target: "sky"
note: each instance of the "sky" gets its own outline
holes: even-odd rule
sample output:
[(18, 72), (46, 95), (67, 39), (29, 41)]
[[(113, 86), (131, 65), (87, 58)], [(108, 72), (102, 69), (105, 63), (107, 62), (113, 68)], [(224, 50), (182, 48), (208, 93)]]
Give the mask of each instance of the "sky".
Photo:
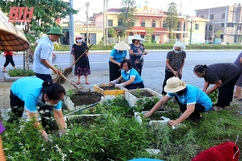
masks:
[[(232, 5), (236, 3), (241, 3), (242, 6), (242, 2), (241, 0), (136, 0), (136, 4), (141, 4), (145, 2), (146, 1), (148, 2), (148, 7), (152, 8), (156, 8), (166, 10), (169, 3), (174, 2), (178, 5), (179, 9), (180, 7), (180, 2), (182, 2), (182, 13), (183, 15), (187, 15), (194, 16), (195, 14), (194, 10), (199, 9), (215, 7), (223, 6)], [(85, 2), (89, 2), (90, 6), (89, 7), (89, 13), (90, 17), (94, 13), (102, 12), (103, 10), (103, 0), (73, 0), (74, 4), (74, 8), (80, 10), (80, 11), (78, 15), (73, 17), (76, 20), (80, 20), (85, 21), (85, 11), (86, 9)], [(120, 8), (122, 0), (108, 0), (108, 8)]]

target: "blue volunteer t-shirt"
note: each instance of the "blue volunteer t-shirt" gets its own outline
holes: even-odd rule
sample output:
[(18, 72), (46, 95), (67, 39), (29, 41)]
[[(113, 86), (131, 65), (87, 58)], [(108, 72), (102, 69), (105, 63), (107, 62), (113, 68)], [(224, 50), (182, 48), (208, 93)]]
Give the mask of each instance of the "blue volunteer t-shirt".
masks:
[(169, 93), (167, 94), (169, 97), (178, 96), (178, 99), (181, 104), (185, 105), (197, 104), (195, 103), (200, 104), (205, 107), (205, 111), (209, 111), (212, 107), (212, 102), (208, 95), (200, 89), (198, 87), (188, 84), (187, 87), (187, 91), (185, 95), (179, 96), (173, 93)]
[(116, 61), (120, 63), (124, 60), (123, 59), (127, 56), (127, 50), (121, 51), (123, 52), (118, 52), (118, 50), (114, 49), (113, 49), (110, 54), (110, 58), (111, 57)]
[[(26, 110), (33, 113), (37, 112), (37, 107), (35, 106), (42, 106), (46, 105), (42, 102), (42, 97), (41, 99), (42, 94), (41, 93), (43, 80), (39, 78), (35, 77), (26, 77), (17, 80), (13, 83), (10, 89), (14, 95), (18, 97), (23, 101), (24, 101), (24, 106)], [(53, 106), (54, 109), (59, 110), (61, 109), (62, 105), (61, 101), (60, 100), (56, 106)]]
[(133, 83), (131, 84), (135, 84), (138, 83), (143, 82), (143, 81), (138, 72), (133, 68), (130, 69), (130, 70), (126, 72), (125, 70), (121, 70), (121, 74), (122, 78), (126, 81), (125, 82), (131, 79), (129, 78), (131, 77), (135, 77), (135, 79)]

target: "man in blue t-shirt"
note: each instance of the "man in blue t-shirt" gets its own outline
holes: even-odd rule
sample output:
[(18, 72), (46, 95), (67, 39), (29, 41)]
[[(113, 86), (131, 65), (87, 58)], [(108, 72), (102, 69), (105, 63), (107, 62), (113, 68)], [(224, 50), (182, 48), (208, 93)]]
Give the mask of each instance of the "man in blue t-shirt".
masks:
[(177, 119), (168, 121), (168, 123), (172, 126), (174, 126), (180, 123), (190, 117), (194, 122), (199, 122), (201, 118), (200, 112), (204, 112), (209, 111), (212, 107), (212, 102), (208, 95), (200, 89), (198, 87), (191, 85), (186, 85), (186, 83), (182, 81), (178, 78), (176, 77), (172, 77), (167, 80), (167, 83), (164, 89), (167, 94), (147, 113), (143, 116), (148, 117), (149, 117), (163, 105), (173, 97), (175, 97), (180, 107), (180, 111), (182, 112), (181, 116)]

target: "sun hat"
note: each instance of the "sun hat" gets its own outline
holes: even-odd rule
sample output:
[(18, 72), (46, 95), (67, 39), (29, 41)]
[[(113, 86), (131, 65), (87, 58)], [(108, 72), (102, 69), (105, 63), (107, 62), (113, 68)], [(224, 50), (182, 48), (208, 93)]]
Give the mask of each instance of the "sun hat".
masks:
[(77, 35), (76, 37), (76, 41), (78, 39), (82, 39), (83, 38), (82, 35)]
[(171, 77), (173, 78), (169, 78), (166, 82), (166, 86), (164, 87), (164, 91), (168, 93), (174, 93), (182, 90), (186, 88), (186, 83), (181, 80), (180, 79), (176, 77)]
[(58, 27), (52, 27), (48, 33), (47, 32), (48, 36), (50, 34), (63, 36), (65, 35), (62, 33), (62, 29)]
[(130, 49), (130, 46), (123, 41), (122, 41), (118, 43), (114, 46), (114, 49), (119, 50), (126, 50)]
[(139, 40), (144, 41), (143, 37), (142, 39), (140, 35), (134, 35), (132, 39), (133, 40)]

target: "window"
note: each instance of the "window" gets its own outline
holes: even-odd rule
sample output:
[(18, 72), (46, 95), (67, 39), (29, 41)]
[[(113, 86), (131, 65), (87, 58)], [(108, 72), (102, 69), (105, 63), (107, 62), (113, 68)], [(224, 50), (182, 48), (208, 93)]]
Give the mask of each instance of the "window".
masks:
[(213, 30), (213, 25), (209, 25), (209, 30)]
[(211, 14), (210, 17), (211, 20), (214, 19), (214, 14)]
[(229, 23), (228, 22), (227, 27), (234, 27), (234, 24), (233, 23)]
[(108, 26), (113, 26), (113, 20), (108, 20)]
[(156, 21), (154, 19), (152, 22), (152, 27), (156, 27)]
[(123, 24), (123, 20), (122, 19), (118, 19), (118, 26), (122, 26)]
[(199, 24), (195, 24), (195, 30), (199, 30)]
[(133, 20), (131, 23), (132, 28), (135, 24), (135, 22)]
[(222, 13), (222, 19), (226, 18), (225, 17), (225, 13)]
[(224, 23), (221, 23), (221, 27), (224, 27)]
[(142, 20), (141, 25), (141, 27), (145, 27), (145, 20)]
[(166, 28), (167, 27), (166, 22), (167, 21), (163, 21), (163, 28)]

